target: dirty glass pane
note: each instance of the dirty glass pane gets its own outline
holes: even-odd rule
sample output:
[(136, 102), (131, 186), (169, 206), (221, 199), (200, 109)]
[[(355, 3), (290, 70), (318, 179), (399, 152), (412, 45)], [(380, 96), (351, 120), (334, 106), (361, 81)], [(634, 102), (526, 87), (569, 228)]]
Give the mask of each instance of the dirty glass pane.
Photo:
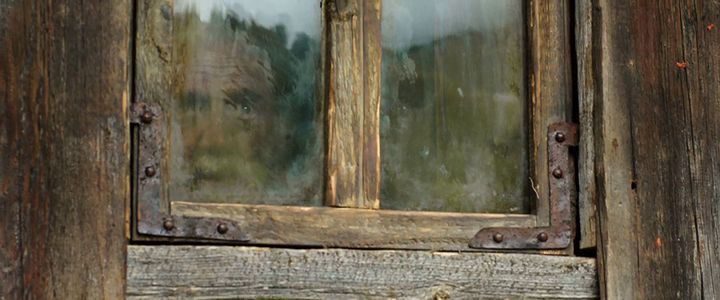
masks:
[(382, 149), (382, 207), (386, 209), (471, 212), (529, 213), (528, 172), (525, 72), (524, 11), (523, 0), (383, 0), (382, 36), (383, 50), (381, 127)]
[(258, 204), (321, 205), (323, 164), (322, 109), (318, 94), (321, 23), (321, 11), (317, 0), (176, 0), (173, 24), (174, 95), (171, 119), (170, 142), (170, 196), (172, 200)]

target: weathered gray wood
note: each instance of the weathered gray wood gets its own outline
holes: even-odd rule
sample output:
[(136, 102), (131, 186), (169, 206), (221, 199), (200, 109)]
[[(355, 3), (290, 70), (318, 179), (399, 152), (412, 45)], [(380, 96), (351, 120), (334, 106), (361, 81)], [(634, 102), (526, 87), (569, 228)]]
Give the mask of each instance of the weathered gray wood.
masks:
[[(631, 129), (627, 113), (627, 102), (613, 90), (603, 89), (597, 99), (601, 99), (597, 105), (599, 117), (596, 124), (597, 177), (598, 209), (598, 226), (600, 230), (598, 256), (602, 257), (601, 261), (602, 269), (599, 276), (606, 284), (603, 291), (608, 299), (629, 299), (633, 298), (634, 289), (631, 284), (640, 276), (638, 268), (638, 256), (627, 253), (636, 253), (638, 237), (635, 226), (637, 217), (635, 207), (638, 200), (630, 184), (633, 180), (632, 159), (632, 148), (629, 133)], [(613, 70), (609, 61), (604, 61), (602, 80), (606, 82), (615, 80), (612, 75)], [(606, 60), (614, 56), (609, 52)]]
[(299, 250), (238, 247), (187, 246), (130, 246), (128, 253), (128, 298), (135, 299), (180, 298), (185, 297), (210, 298), (264, 297), (275, 298), (350, 299), (384, 298), (417, 299), (540, 298), (594, 298), (598, 296), (595, 259), (515, 254), (449, 253), (413, 251), (379, 251), (331, 249), (323, 250)]
[(578, 230), (579, 246), (582, 250), (596, 247), (596, 219), (595, 164), (593, 122), (595, 84), (594, 80), (593, 49), (592, 5), (591, 1), (577, 1), (576, 6), (576, 28), (576, 42), (577, 80), (580, 127), (579, 132), (580, 136), (578, 166), (578, 179), (579, 183), (578, 200), (578, 208), (579, 226)]
[(327, 95), (328, 99), (327, 126), (327, 167), (326, 204), (330, 206), (377, 209), (380, 205), (379, 198), (380, 185), (379, 130), (380, 80), (380, 9), (379, 0), (368, 1), (362, 0), (329, 0), (327, 4), (328, 21), (327, 36), (329, 59)]
[(422, 249), (457, 251), (471, 251), (467, 244), (477, 231), (485, 227), (500, 226), (530, 227), (536, 223), (533, 215), (476, 214), (393, 211), (343, 208), (224, 204), (206, 204), (182, 202), (173, 202), (171, 211), (175, 215), (227, 218), (238, 222), (239, 226), (250, 235), (252, 244), (289, 245), (366, 248)]
[[(630, 184), (633, 179), (633, 163), (631, 139), (631, 125), (628, 114), (629, 102), (624, 92), (612, 87), (623, 86), (625, 78), (619, 74), (626, 71), (625, 62), (616, 61), (627, 48), (607, 44), (602, 50), (602, 55), (594, 58), (599, 66), (597, 77), (599, 84), (595, 97), (596, 103), (595, 133), (598, 206), (598, 228), (600, 229), (598, 253), (600, 267), (599, 278), (604, 284), (602, 290), (603, 298), (612, 299), (633, 299), (636, 291), (635, 283), (639, 275), (639, 255), (628, 255), (637, 251), (638, 234), (636, 228), (636, 209), (638, 200)], [(606, 41), (615, 41), (628, 38), (609, 30), (603, 30), (596, 39), (598, 46)], [(594, 19), (598, 26), (618, 24), (620, 16), (614, 15), (602, 15), (602, 20)], [(605, 1), (601, 1), (602, 5), (610, 5)]]
[(104, 1), (60, 0), (56, 1), (0, 1), (0, 299), (124, 299), (126, 229), (125, 216), (129, 197), (128, 174), (128, 128), (125, 109), (130, 98), (129, 83), (131, 10), (132, 0)]

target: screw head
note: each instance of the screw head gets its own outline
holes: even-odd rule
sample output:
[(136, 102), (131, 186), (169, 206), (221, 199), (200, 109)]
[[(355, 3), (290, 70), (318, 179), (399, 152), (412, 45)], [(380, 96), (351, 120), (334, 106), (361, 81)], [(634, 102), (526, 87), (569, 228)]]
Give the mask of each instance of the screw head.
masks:
[(145, 175), (148, 177), (152, 177), (156, 175), (156, 169), (154, 167), (150, 166), (145, 169)]
[(548, 234), (546, 232), (542, 232), (537, 235), (537, 237), (538, 241), (542, 242), (546, 242), (549, 238)]
[(219, 223), (217, 227), (217, 232), (221, 234), (223, 234), (227, 233), (229, 229), (227, 225), (224, 223)]
[(559, 168), (557, 168), (553, 170), (552, 173), (553, 176), (558, 179), (563, 177), (563, 171)]
[(148, 124), (152, 122), (153, 120), (153, 114), (149, 111), (145, 111), (141, 116), (141, 121), (146, 124)]
[(555, 140), (560, 143), (563, 143), (566, 139), (566, 137), (564, 133), (562, 132), (557, 132), (555, 135)]
[(166, 231), (170, 231), (175, 228), (175, 225), (173, 220), (169, 218), (168, 219), (164, 219), (163, 223), (163, 227)]
[(495, 233), (493, 236), (493, 240), (497, 243), (501, 243), (504, 239), (504, 238), (503, 234), (499, 233)]

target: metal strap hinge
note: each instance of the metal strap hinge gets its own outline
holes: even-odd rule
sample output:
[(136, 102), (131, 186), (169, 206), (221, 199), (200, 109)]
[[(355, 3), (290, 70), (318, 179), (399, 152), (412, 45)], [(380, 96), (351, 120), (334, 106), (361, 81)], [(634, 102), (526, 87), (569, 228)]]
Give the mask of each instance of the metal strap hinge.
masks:
[(523, 228), (501, 227), (483, 228), (472, 239), (469, 244), (470, 248), (487, 249), (564, 249), (570, 246), (573, 236), (573, 200), (576, 194), (575, 181), (576, 177), (574, 163), (571, 159), (569, 148), (578, 145), (578, 125), (571, 123), (556, 123), (549, 126), (548, 135), (548, 159), (550, 211), (550, 222), (548, 227)]

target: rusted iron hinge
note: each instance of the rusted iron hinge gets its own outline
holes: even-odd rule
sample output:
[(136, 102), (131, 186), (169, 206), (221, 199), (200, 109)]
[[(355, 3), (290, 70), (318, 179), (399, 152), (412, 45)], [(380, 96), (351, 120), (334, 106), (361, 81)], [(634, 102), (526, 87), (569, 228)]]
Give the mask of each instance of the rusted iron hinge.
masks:
[(573, 161), (571, 161), (569, 147), (578, 145), (578, 131), (577, 124), (567, 123), (556, 123), (549, 126), (548, 135), (548, 158), (550, 205), (550, 225), (546, 227), (524, 228), (499, 227), (495, 228), (485, 228), (479, 231), (469, 243), (470, 248), (489, 249), (563, 249), (569, 246), (573, 237), (572, 231), (573, 227), (573, 207), (572, 203), (575, 193), (575, 170)]
[(130, 107), (130, 122), (138, 125), (139, 130), (137, 172), (134, 178), (137, 182), (137, 209), (136, 213), (137, 223), (137, 229), (140, 234), (168, 237), (241, 241), (248, 241), (249, 237), (241, 229), (237, 223), (227, 219), (179, 216), (171, 215), (168, 207), (163, 207), (162, 203), (168, 203), (162, 201), (163, 170), (161, 162), (163, 155), (163, 145), (167, 136), (166, 132), (167, 128), (163, 113), (159, 106), (147, 103), (137, 102)]

